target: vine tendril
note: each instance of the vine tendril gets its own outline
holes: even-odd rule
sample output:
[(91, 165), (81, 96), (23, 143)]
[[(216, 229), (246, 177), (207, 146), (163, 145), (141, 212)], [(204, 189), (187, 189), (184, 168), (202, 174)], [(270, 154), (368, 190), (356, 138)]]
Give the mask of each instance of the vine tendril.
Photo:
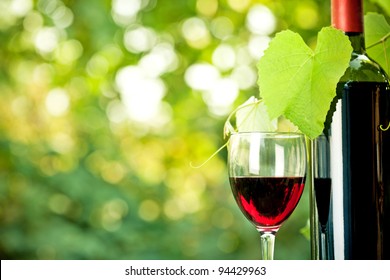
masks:
[(383, 126), (384, 125), (381, 125), (379, 126), (380, 130), (385, 131), (389, 130), (390, 128), (390, 121), (388, 125), (385, 129)]
[(227, 146), (229, 142), (229, 139), (227, 142), (216, 151), (210, 156), (209, 157), (209, 158), (202, 163), (198, 165), (194, 165), (191, 161), (190, 163), (190, 167), (193, 168), (198, 169), (202, 167), (206, 164), (222, 150), (226, 147), (227, 147)]

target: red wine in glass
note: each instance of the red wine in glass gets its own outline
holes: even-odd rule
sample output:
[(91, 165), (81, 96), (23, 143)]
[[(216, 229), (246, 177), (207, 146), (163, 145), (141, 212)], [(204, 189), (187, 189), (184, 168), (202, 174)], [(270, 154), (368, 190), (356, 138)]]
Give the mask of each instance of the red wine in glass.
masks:
[(282, 223), (289, 217), (296, 207), (301, 197), (304, 187), (305, 181), (305, 177), (230, 177), (230, 183), (234, 197), (239, 207), (245, 216), (256, 226), (269, 229), (273, 231), (277, 231)]

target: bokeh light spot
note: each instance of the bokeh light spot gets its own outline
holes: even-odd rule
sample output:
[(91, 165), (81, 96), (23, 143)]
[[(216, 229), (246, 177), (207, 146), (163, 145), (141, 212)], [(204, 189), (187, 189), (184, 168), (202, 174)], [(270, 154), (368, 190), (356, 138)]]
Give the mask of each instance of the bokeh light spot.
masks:
[(110, 102), (107, 107), (107, 115), (110, 121), (114, 123), (120, 123), (126, 120), (127, 118), (126, 108), (125, 107), (123, 103), (119, 100), (114, 100)]
[(271, 38), (267, 36), (255, 35), (251, 37), (248, 44), (248, 46), (249, 52), (254, 60), (258, 60), (263, 56), (264, 52), (268, 47), (269, 43), (271, 40)]
[(110, 200), (103, 205), (101, 212), (101, 222), (104, 229), (111, 232), (116, 231), (121, 227), (122, 223), (122, 219), (127, 215), (128, 211), (128, 205), (123, 199), (117, 198), (115, 199)]
[(12, 0), (10, 5), (10, 9), (13, 14), (17, 16), (21, 17), (27, 14), (33, 7), (33, 1), (31, 0)]
[(108, 72), (109, 68), (109, 62), (107, 58), (99, 54), (96, 54), (88, 61), (86, 70), (88, 74), (92, 77), (101, 77), (105, 76)]
[(162, 100), (166, 93), (166, 87), (162, 79), (150, 77), (144, 69), (138, 66), (128, 66), (118, 70), (116, 77), (116, 83), (121, 95), (121, 99), (127, 110), (129, 118), (137, 122), (151, 125), (152, 126), (156, 125), (160, 126), (169, 121), (171, 119), (169, 105), (162, 102)]
[(23, 26), (25, 29), (26, 30), (30, 32), (34, 32), (39, 29), (42, 28), (44, 21), (42, 15), (38, 12), (34, 11), (30, 11), (24, 19), (23, 22)]
[(48, 203), (50, 210), (57, 214), (64, 214), (68, 211), (71, 206), (71, 201), (69, 197), (63, 194), (59, 193), (55, 193), (49, 198)]
[(256, 70), (252, 67), (247, 65), (242, 65), (235, 68), (234, 69), (231, 74), (230, 77), (232, 79), (236, 82), (240, 90), (247, 90), (256, 85), (257, 78), (258, 78)]
[(274, 15), (271, 10), (267, 7), (260, 4), (258, 4), (251, 7), (247, 15), (246, 22), (247, 27), (252, 33), (260, 35), (270, 35), (275, 31), (276, 27), (276, 19)]
[(225, 71), (232, 69), (234, 67), (236, 60), (236, 56), (234, 48), (232, 46), (225, 44), (220, 44), (214, 51), (212, 56), (212, 60), (213, 64), (219, 68), (220, 70)]
[(142, 3), (142, 0), (112, 0), (112, 16), (115, 22), (119, 25), (124, 26), (134, 21), (137, 14), (140, 11)]
[(81, 43), (78, 41), (73, 39), (60, 43), (57, 49), (56, 50), (56, 58), (60, 63), (65, 64), (70, 64), (74, 62), (79, 58), (80, 58), (83, 52), (83, 47)]
[(138, 212), (140, 218), (146, 221), (153, 221), (157, 219), (159, 217), (160, 213), (161, 210), (159, 205), (156, 201), (147, 199), (141, 202)]
[(209, 45), (211, 39), (210, 36), (208, 29), (204, 21), (201, 19), (197, 17), (193, 17), (184, 21), (183, 25), (182, 26), (182, 34), (189, 46), (196, 49), (202, 49)]
[(49, 113), (54, 116), (60, 116), (64, 115), (68, 111), (70, 103), (69, 97), (67, 91), (61, 88), (53, 88), (48, 94), (45, 101), (46, 108)]
[(220, 77), (220, 73), (216, 67), (210, 64), (206, 63), (196, 63), (187, 68), (185, 75), (185, 80), (187, 84), (192, 88), (196, 90), (207, 90), (212, 88), (216, 81), (218, 81)]
[(300, 5), (298, 5), (294, 14), (295, 16), (295, 20), (300, 27), (304, 29), (312, 29), (316, 27), (318, 23), (319, 19), (319, 15), (318, 8), (317, 4), (314, 2), (304, 2)]
[(180, 201), (176, 199), (170, 199), (164, 202), (164, 213), (169, 219), (173, 220), (177, 220), (181, 219), (184, 215), (185, 214), (183, 210), (181, 209), (180, 205)]
[(160, 76), (168, 72), (174, 71), (178, 67), (179, 61), (176, 53), (173, 46), (169, 43), (160, 43), (153, 48), (149, 53), (141, 58), (139, 62), (139, 66), (144, 69), (144, 70), (149, 76), (156, 77)]
[(205, 16), (210, 16), (208, 17), (214, 16), (218, 9), (218, 1), (216, 0), (197, 0), (196, 5), (197, 11), (201, 14)]
[(51, 147), (57, 152), (62, 154), (66, 154), (70, 152), (71, 152), (74, 147), (75, 144), (73, 138), (68, 134), (64, 132), (59, 132), (55, 134), (54, 134), (50, 142)]
[(212, 89), (208, 90), (203, 93), (203, 97), (211, 112), (217, 115), (221, 115), (222, 116), (228, 114), (231, 109), (231, 107), (237, 97), (239, 93), (239, 88), (237, 83), (233, 79), (227, 78), (222, 78), (214, 83)]
[(227, 17), (222, 16), (216, 18), (212, 20), (210, 28), (212, 34), (217, 38), (222, 40), (226, 39), (233, 34), (234, 30), (234, 23)]
[(239, 12), (243, 12), (248, 8), (251, 3), (251, 0), (227, 0), (228, 3), (230, 7), (234, 10)]
[(37, 33), (35, 37), (35, 46), (38, 52), (42, 54), (45, 54), (53, 52), (57, 47), (59, 43), (60, 39), (60, 33), (58, 29), (54, 27), (42, 27)]
[(127, 50), (133, 53), (138, 53), (145, 52), (151, 50), (157, 41), (157, 38), (155, 33), (153, 29), (141, 26), (137, 26), (139, 27), (132, 28), (126, 31), (126, 32), (124, 36), (124, 44)]
[(70, 9), (63, 5), (60, 5), (52, 14), (51, 16), (53, 20), (55, 25), (59, 28), (66, 28), (70, 26), (73, 22), (74, 18), (73, 12)]
[(124, 178), (125, 174), (125, 169), (123, 165), (118, 162), (108, 162), (102, 167), (101, 174), (104, 180), (112, 184), (117, 184)]

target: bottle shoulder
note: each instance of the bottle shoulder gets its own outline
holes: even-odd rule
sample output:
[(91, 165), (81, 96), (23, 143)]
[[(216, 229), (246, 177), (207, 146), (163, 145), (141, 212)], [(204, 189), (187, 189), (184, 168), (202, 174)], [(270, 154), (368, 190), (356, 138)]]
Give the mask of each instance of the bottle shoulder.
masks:
[(345, 82), (349, 81), (370, 82), (389, 82), (389, 78), (383, 69), (365, 53), (356, 53), (352, 53), (352, 54), (349, 66), (341, 79), (341, 81)]

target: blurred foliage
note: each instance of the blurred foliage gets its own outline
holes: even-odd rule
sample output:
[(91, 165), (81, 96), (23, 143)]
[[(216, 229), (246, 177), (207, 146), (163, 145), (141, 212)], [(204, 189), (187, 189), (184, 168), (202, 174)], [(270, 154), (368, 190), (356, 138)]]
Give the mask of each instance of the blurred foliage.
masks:
[[(0, 259), (258, 259), (260, 254), (258, 234), (238, 210), (230, 191), (225, 163), (226, 151), (220, 153), (202, 168), (190, 168), (190, 162), (201, 163), (224, 143), (222, 127), (227, 114), (250, 96), (258, 94), (256, 64), (271, 37), (278, 31), (288, 28), (300, 33), (309, 44), (315, 45), (317, 31), (329, 24), (329, 1), (315, 0), (61, 0), (0, 0), (0, 7), (0, 221)], [(307, 232), (308, 210), (308, 188), (298, 207), (278, 233), (275, 258), (280, 259), (310, 259), (310, 242), (300, 231)], [(374, 11), (381, 8), (369, 3), (369, 8)]]

